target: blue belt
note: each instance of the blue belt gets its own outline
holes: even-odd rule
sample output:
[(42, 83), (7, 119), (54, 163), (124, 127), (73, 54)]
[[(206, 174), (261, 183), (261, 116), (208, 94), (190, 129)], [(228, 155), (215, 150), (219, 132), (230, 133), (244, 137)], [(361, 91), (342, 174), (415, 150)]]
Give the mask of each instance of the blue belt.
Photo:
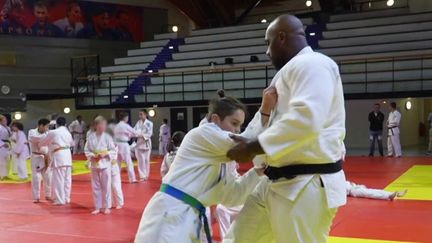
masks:
[[(184, 192), (173, 187), (167, 184), (162, 184), (160, 190), (160, 191), (165, 193), (181, 201), (198, 210), (199, 211), (199, 215), (200, 223), (203, 222), (204, 224), (204, 229), (208, 243), (212, 243), (212, 238), (211, 236), (209, 224), (205, 212), (206, 214), (206, 209), (202, 203), (198, 201), (198, 200)], [(200, 238), (201, 224), (198, 230), (198, 238)]]

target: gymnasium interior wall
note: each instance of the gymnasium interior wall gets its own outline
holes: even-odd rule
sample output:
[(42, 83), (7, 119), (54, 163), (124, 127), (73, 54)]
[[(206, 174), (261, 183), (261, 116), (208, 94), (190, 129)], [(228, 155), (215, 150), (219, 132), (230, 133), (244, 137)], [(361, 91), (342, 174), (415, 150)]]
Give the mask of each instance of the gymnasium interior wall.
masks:
[[(368, 128), (369, 124), (367, 118), (369, 112), (371, 111), (373, 104), (377, 103), (381, 104), (382, 111), (385, 115), (385, 119), (387, 119), (389, 110), (388, 107), (389, 103), (393, 101), (397, 102), (398, 108), (402, 114), (401, 131), (401, 142), (403, 147), (410, 148), (424, 146), (427, 141), (426, 137), (419, 134), (419, 127), (420, 123), (427, 124), (428, 113), (432, 111), (432, 98), (407, 98), (405, 99), (365, 100), (350, 100), (346, 101), (346, 126), (347, 132), (345, 142), (348, 149), (366, 149), (369, 143), (368, 136)], [(21, 112), (22, 116), (21, 122), (24, 124), (26, 131), (31, 128), (35, 127), (38, 119), (49, 114), (56, 113), (66, 117), (69, 124), (79, 113), (88, 124), (93, 119), (95, 115), (102, 115), (107, 118), (111, 118), (115, 117), (115, 109), (75, 110), (73, 99), (64, 99), (62, 100), (36, 101), (27, 101), (27, 111)], [(158, 130), (164, 118), (170, 119), (170, 107), (147, 107), (147, 109), (154, 109), (156, 112), (156, 116), (150, 119), (154, 122), (154, 129), (153, 144), (158, 144)], [(193, 111), (191, 105), (187, 109), (188, 129), (193, 129)], [(138, 114), (140, 109), (130, 109), (132, 125), (138, 120)], [(412, 103), (412, 110), (407, 110), (404, 106), (408, 100)], [(63, 109), (70, 106), (71, 110), (70, 114), (64, 114)], [(386, 133), (384, 133), (384, 138), (386, 137)]]

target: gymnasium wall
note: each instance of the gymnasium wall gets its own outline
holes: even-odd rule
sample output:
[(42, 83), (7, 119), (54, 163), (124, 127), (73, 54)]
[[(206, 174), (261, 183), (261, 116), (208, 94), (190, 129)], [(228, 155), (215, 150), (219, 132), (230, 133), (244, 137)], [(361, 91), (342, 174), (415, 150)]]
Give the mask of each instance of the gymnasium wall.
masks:
[[(386, 104), (383, 103), (384, 100), (350, 100), (346, 101), (346, 112), (347, 116), (346, 123), (347, 133), (345, 142), (348, 149), (366, 149), (369, 143), (368, 136), (368, 122), (367, 117), (372, 108), (373, 104), (381, 102), (382, 110), (387, 120), (388, 114), (388, 104), (392, 101), (396, 102), (402, 114), (401, 131), (401, 138), (402, 146), (406, 148), (415, 147), (425, 144), (427, 140), (423, 137), (419, 137), (419, 122), (427, 123), (427, 116), (432, 110), (432, 99), (416, 98), (410, 99), (412, 103), (412, 109), (408, 111), (404, 108), (405, 102), (409, 99), (386, 100)], [(82, 115), (84, 120), (88, 123), (93, 119), (95, 115), (102, 115), (107, 118), (113, 118), (115, 115), (115, 110), (111, 109), (85, 110), (74, 110), (74, 99), (66, 99), (62, 100), (38, 101), (29, 101), (27, 104), (27, 111), (22, 113), (22, 118), (26, 131), (31, 128), (35, 127), (37, 121), (40, 117), (55, 113), (61, 114), (67, 118), (69, 124), (78, 114)], [(150, 108), (156, 110), (156, 117), (151, 118), (154, 124), (154, 128), (153, 145), (158, 145), (158, 130), (164, 118), (170, 119), (170, 108), (164, 107)], [(187, 107), (187, 117), (189, 130), (193, 128), (193, 114), (192, 107)], [(131, 114), (132, 124), (135, 124), (138, 119), (139, 109), (131, 109)], [(63, 112), (64, 107), (71, 107), (71, 113), (66, 115)]]

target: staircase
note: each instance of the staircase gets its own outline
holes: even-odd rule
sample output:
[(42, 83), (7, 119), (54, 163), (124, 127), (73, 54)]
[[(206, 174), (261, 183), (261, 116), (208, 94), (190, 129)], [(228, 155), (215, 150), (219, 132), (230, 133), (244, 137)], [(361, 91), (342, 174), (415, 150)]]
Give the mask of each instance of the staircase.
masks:
[(154, 59), (142, 73), (142, 74), (137, 77), (133, 81), (129, 86), (117, 99), (113, 104), (122, 104), (131, 102), (135, 102), (135, 95), (139, 94), (143, 94), (145, 87), (151, 85), (151, 79), (149, 74), (158, 72), (161, 69), (165, 68), (165, 62), (172, 60), (172, 54), (178, 52), (180, 45), (184, 44), (184, 38), (176, 38), (174, 39), (170, 39), (169, 41), (156, 56)]

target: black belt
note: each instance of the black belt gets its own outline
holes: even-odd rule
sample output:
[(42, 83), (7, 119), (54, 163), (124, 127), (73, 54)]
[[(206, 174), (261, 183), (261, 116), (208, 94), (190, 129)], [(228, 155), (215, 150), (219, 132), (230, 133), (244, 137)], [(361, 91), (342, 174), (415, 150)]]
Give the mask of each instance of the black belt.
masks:
[(330, 174), (338, 172), (342, 170), (342, 159), (334, 163), (320, 164), (307, 164), (291, 165), (280, 167), (276, 167), (268, 166), (264, 172), (267, 177), (272, 180), (276, 180), (282, 178), (292, 179), (298, 175), (315, 174)]

